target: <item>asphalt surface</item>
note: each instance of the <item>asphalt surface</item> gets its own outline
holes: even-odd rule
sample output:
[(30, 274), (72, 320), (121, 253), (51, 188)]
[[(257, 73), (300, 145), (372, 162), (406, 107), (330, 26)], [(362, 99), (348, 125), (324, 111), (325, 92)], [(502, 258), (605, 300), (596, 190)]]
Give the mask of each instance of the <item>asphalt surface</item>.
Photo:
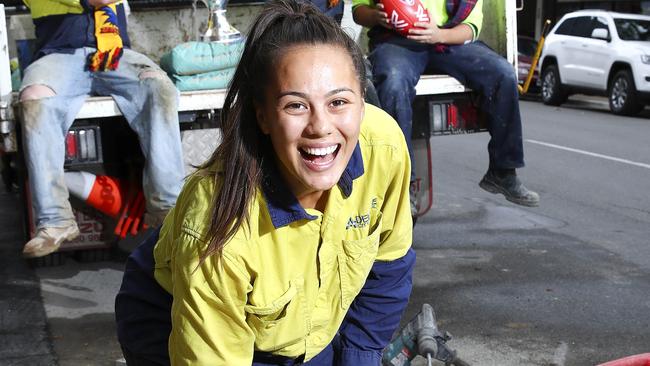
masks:
[(52, 341), (48, 331), (47, 320), (40, 294), (40, 281), (33, 269), (21, 259), (22, 239), (21, 220), (16, 210), (17, 204), (17, 196), (5, 193), (1, 188), (0, 200), (0, 365), (53, 365), (56, 361), (52, 346)]
[[(454, 335), (449, 344), (471, 365), (592, 365), (629, 355), (650, 352), (650, 141), (650, 111), (636, 119), (609, 115), (601, 100), (580, 98), (558, 109), (533, 102), (522, 102), (527, 167), (519, 172), (528, 187), (541, 193), (540, 208), (522, 208), (481, 190), (477, 184), (487, 168), (487, 134), (433, 137), (435, 197), (433, 210), (419, 220), (414, 232), (414, 244), (418, 257), (414, 279), (414, 290), (404, 320), (410, 319), (425, 302), (434, 306), (440, 328)], [(16, 195), (0, 194), (0, 202), (0, 338), (0, 365), (115, 365), (121, 354), (114, 335), (113, 301), (121, 276), (123, 257), (90, 263), (70, 256), (61, 265), (32, 269), (20, 257), (22, 242)]]
[(435, 137), (431, 139), (436, 196), (434, 210), (417, 222), (414, 244), (418, 255), (413, 296), (407, 313), (414, 314), (423, 302), (431, 303), (437, 311), (441, 327), (457, 337), (450, 342), (463, 358), (476, 365), (592, 365), (629, 355), (650, 352), (650, 164), (650, 121), (647, 113), (638, 118), (618, 117), (608, 113), (601, 99), (581, 98), (559, 109), (532, 102), (522, 102), (527, 167), (519, 171), (527, 187), (541, 193), (541, 205), (537, 208), (527, 208), (508, 203), (502, 197), (484, 192), (476, 185), (487, 167), (487, 134)]

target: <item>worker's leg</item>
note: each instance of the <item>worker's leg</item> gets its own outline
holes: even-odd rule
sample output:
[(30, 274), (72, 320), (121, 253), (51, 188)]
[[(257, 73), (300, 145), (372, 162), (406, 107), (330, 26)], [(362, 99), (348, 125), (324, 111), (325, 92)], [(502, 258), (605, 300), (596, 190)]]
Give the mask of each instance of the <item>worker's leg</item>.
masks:
[(68, 192), (65, 182), (63, 169), (65, 149), (64, 141), (67, 131), (88, 94), (90, 86), (90, 78), (84, 70), (85, 57), (84, 50), (80, 49), (74, 54), (51, 54), (38, 59), (25, 70), (25, 75), (20, 93), (20, 109), (23, 134), (23, 149), (27, 169), (35, 223), (38, 229), (36, 237), (25, 246), (24, 252), (26, 256), (42, 256), (56, 250), (62, 241), (76, 237), (78, 231), (68, 198)]
[[(388, 41), (376, 44), (369, 56), (371, 63), (374, 83), (379, 99), (382, 108), (396, 120), (404, 134), (412, 162), (413, 158), (411, 145), (412, 123), (412, 104), (416, 94), (415, 87), (427, 64), (428, 55), (424, 47), (410, 47), (395, 38)], [(411, 181), (416, 177), (412, 168)]]
[[(489, 157), (489, 170), (481, 184), (483, 188), (493, 193), (503, 193), (509, 201), (528, 206), (537, 206), (540, 197), (535, 193), (526, 189), (516, 177), (515, 170), (524, 166), (522, 130), (516, 77), (513, 66), (502, 57), (481, 42), (474, 42), (468, 44), (448, 47), (445, 52), (430, 51), (430, 69), (446, 73), (456, 78), (465, 85), (479, 93), (482, 101), (482, 110), (487, 113), (488, 127), (491, 137), (488, 147)], [(494, 187), (488, 189), (484, 182), (487, 177)]]
[(432, 70), (451, 75), (473, 90), (480, 94), (482, 102), (482, 110), (488, 114), (489, 131), (492, 137), (488, 147), (490, 159), (490, 166), (496, 168), (519, 168), (524, 166), (521, 120), (519, 110), (517, 82), (513, 67), (502, 57), (490, 49), (481, 42), (474, 42), (465, 45), (455, 46), (450, 46), (446, 52), (440, 53), (431, 50), (430, 66)]
[(373, 79), (381, 107), (397, 121), (405, 137), (411, 161), (411, 175), (410, 198), (411, 213), (414, 218), (419, 210), (417, 196), (414, 156), (412, 148), (412, 104), (416, 95), (415, 86), (424, 70), (427, 63), (427, 57), (426, 47), (415, 45), (411, 42), (397, 37), (394, 37), (385, 42), (375, 44), (369, 58), (372, 65)]
[(178, 91), (164, 72), (148, 58), (134, 51), (124, 50), (118, 70), (101, 74), (94, 87), (94, 91), (100, 94), (112, 95), (133, 130), (137, 133), (146, 162), (143, 174), (143, 189), (147, 201), (148, 223), (154, 225), (173, 206), (180, 191), (185, 173), (183, 164), (178, 115)]
[(364, 98), (365, 102), (381, 108), (381, 104), (375, 87), (373, 83), (372, 68), (370, 61), (366, 59), (365, 62), (366, 75), (367, 80), (367, 84), (365, 88)]

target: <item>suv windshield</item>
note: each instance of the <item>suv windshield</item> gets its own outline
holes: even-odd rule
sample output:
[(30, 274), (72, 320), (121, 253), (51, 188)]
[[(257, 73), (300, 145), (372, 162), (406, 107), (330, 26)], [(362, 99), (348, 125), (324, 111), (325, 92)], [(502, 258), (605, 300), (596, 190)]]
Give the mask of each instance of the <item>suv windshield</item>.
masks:
[(650, 20), (633, 19), (619, 18), (615, 18), (614, 21), (618, 34), (621, 40), (628, 41), (650, 41)]

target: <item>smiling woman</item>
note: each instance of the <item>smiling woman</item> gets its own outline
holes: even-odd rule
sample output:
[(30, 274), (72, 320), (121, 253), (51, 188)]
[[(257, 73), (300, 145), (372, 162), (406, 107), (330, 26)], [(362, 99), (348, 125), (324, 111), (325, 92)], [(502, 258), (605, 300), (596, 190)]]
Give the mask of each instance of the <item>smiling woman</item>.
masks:
[(395, 121), (382, 111), (363, 102), (366, 79), (362, 53), (338, 25), (311, 5), (292, 0), (270, 1), (251, 28), (222, 113), (223, 142), (198, 172), (189, 177), (173, 211), (168, 215), (161, 229), (136, 249), (129, 258), (116, 305), (118, 334), (128, 365), (172, 364), (233, 365), (379, 365), (382, 351), (398, 324), (411, 290), (411, 274), (415, 256), (411, 248), (412, 227), (409, 200), (410, 163), (404, 138)]
[(287, 49), (277, 63), (275, 76), (267, 88), (262, 102), (256, 108), (258, 122), (263, 133), (269, 136), (279, 164), (279, 169), (290, 189), (304, 208), (316, 208), (324, 210), (323, 194), (337, 183), (348, 163), (358, 140), (360, 126), (364, 111), (364, 103), (359, 79), (350, 56), (339, 46), (321, 44), (317, 45), (297, 45)]

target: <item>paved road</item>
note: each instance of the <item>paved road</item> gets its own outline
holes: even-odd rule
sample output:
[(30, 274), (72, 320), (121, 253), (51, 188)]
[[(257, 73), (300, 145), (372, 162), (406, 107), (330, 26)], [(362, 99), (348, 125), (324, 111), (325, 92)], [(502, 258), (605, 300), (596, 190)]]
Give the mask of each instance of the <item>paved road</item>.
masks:
[[(435, 306), (440, 327), (455, 335), (450, 345), (474, 365), (496, 366), (533, 365), (589, 365), (650, 350), (650, 193), (650, 117), (628, 118), (610, 116), (600, 104), (581, 102), (557, 109), (532, 102), (522, 102), (527, 168), (520, 172), (527, 185), (543, 196), (540, 208), (522, 208), (481, 190), (476, 184), (487, 167), (486, 134), (433, 138), (436, 199), (434, 209), (419, 221), (413, 236), (418, 256), (412, 300), (405, 318), (413, 316), (424, 301)], [(16, 220), (10, 213), (16, 199), (3, 194), (0, 212), (0, 225), (8, 231), (1, 234), (3, 266), (0, 326), (0, 364), (19, 365), (52, 364), (57, 357), (60, 365), (114, 365), (120, 353), (114, 335), (112, 301), (120, 282), (122, 262), (80, 263), (71, 258), (62, 266), (29, 270), (19, 259), (20, 242)], [(40, 300), (34, 286), (39, 280), (45, 312), (38, 304)], [(4, 288), (13, 295), (8, 299)], [(47, 314), (48, 328), (43, 323)]]
[(520, 174), (529, 188), (539, 192), (542, 199), (540, 208), (522, 208), (479, 189), (477, 183), (487, 167), (486, 134), (432, 138), (437, 197), (433, 211), (418, 221), (414, 235), (418, 256), (414, 293), (409, 313), (415, 313), (419, 304), (429, 301), (437, 311), (441, 327), (456, 335), (452, 343), (463, 357), (478, 365), (590, 365), (650, 350), (650, 137), (650, 118), (613, 117), (599, 104), (589, 104), (582, 101), (558, 109), (531, 102), (522, 102), (527, 167)]

